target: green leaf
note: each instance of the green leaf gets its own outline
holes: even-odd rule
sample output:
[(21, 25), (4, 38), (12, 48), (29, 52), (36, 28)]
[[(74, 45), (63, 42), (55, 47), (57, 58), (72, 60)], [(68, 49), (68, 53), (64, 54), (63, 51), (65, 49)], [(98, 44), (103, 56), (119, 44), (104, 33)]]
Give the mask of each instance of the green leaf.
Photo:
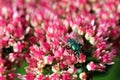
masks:
[(43, 73), (42, 71), (43, 75), (49, 75), (53, 73), (52, 70), (51, 65), (46, 65), (43, 69)]
[(21, 80), (17, 78), (16, 78), (13, 80)]
[(15, 73), (19, 73), (23, 75), (26, 74), (25, 67), (29, 64), (25, 61), (24, 61), (22, 66), (20, 67), (13, 66), (17, 68), (16, 69)]

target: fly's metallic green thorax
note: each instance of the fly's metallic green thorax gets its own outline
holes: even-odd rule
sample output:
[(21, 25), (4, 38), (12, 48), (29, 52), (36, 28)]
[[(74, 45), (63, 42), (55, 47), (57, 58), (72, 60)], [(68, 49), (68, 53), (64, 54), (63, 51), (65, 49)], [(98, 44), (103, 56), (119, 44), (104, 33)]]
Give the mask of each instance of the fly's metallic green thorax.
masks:
[(76, 54), (74, 55), (79, 55), (80, 51), (81, 51), (81, 47), (82, 45), (73, 39), (69, 38), (71, 39), (68, 39), (67, 44), (71, 50)]

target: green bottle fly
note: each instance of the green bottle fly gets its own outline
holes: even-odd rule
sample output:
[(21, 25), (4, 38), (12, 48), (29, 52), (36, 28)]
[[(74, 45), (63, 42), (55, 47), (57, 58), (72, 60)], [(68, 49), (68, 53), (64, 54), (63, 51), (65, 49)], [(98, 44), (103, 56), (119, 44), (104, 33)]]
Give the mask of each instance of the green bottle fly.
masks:
[(81, 50), (82, 44), (79, 43), (75, 40), (71, 38), (69, 39), (68, 39), (67, 43), (68, 49), (71, 49), (75, 54), (76, 55), (80, 56), (79, 55)]

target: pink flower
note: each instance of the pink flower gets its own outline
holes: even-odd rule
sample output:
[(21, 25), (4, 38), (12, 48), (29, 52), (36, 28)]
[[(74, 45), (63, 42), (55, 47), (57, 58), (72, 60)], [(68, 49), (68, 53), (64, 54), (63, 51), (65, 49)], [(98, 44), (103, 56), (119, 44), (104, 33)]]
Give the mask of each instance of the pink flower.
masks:
[(30, 43), (31, 44), (37, 43), (35, 42), (37, 41), (36, 37), (32, 36), (31, 37), (30, 36), (28, 40)]
[(68, 73), (72, 74), (76, 73), (77, 69), (73, 66), (72, 65), (69, 69), (68, 67)]
[[(115, 37), (116, 39), (117, 35), (118, 35), (117, 32), (118, 34), (118, 29), (112, 29), (110, 32), (110, 37)], [(116, 37), (115, 36), (116, 34)]]
[(96, 45), (97, 49), (101, 50), (105, 50), (106, 48), (106, 42), (101, 42)]
[(85, 38), (88, 40), (90, 40), (93, 35), (94, 35), (94, 31), (91, 29), (87, 30), (86, 31)]
[(8, 44), (8, 39), (4, 38), (0, 40), (1, 46), (0, 44), (1, 47), (9, 45)]
[(1, 35), (0, 33), (0, 38), (2, 38), (3, 37), (5, 33), (4, 32), (4, 28), (2, 27), (0, 27), (0, 31)]
[(27, 61), (30, 67), (33, 68), (37, 66), (37, 60), (29, 58), (27, 58)]
[(85, 55), (82, 53), (80, 53), (79, 59), (79, 63), (83, 63), (86, 62), (86, 55)]
[(71, 55), (70, 58), (69, 58), (71, 63), (76, 63), (77, 60), (75, 56), (73, 55)]
[[(38, 62), (37, 63), (38, 68), (40, 68), (40, 69), (44, 67), (46, 65), (45, 61), (41, 60)], [(41, 69), (40, 71), (42, 71)]]
[(88, 65), (87, 63), (87, 67), (88, 71), (95, 71), (96, 70), (96, 66), (98, 66), (93, 62), (91, 61)]
[(14, 28), (14, 37), (17, 38), (22, 38), (23, 34), (23, 28), (21, 27), (16, 27), (18, 28)]
[(18, 52), (13, 52), (15, 53), (10, 53), (8, 59), (10, 62), (14, 62), (16, 59), (20, 57), (19, 55), (21, 54)]
[(66, 66), (62, 60), (61, 62), (60, 60), (59, 65), (61, 69), (65, 69), (67, 66), (67, 64)]
[(4, 63), (4, 61), (1, 57), (0, 59), (0, 67), (3, 67)]
[(5, 80), (5, 77), (4, 76), (0, 76), (0, 80)]
[(71, 78), (69, 74), (68, 73), (64, 73), (63, 71), (62, 76), (62, 80), (70, 80)]
[(14, 79), (15, 77), (16, 79), (16, 74), (14, 72), (10, 72), (8, 75), (10, 80)]
[(0, 74), (3, 74), (5, 70), (5, 68), (1, 67), (0, 68)]
[(110, 53), (104, 53), (101, 57), (100, 59), (101, 63), (108, 64), (106, 63), (111, 63), (112, 61), (112, 56), (110, 56)]
[(96, 70), (101, 72), (104, 71), (105, 71), (106, 66), (105, 65), (100, 63), (99, 65), (98, 63)]
[(113, 49), (110, 51), (110, 55), (112, 58), (116, 58), (118, 54), (117, 52), (119, 52), (115, 49)]
[(34, 58), (39, 59), (43, 59), (43, 57), (45, 53), (41, 50), (40, 49), (37, 45), (32, 46), (30, 48), (31, 52), (34, 57)]
[(50, 45), (49, 44), (44, 42), (42, 45), (42, 48), (45, 53), (49, 52), (50, 50)]
[(63, 64), (66, 65), (70, 65), (76, 63), (77, 61), (76, 57), (73, 55), (69, 56), (64, 56), (63, 60)]
[(60, 78), (59, 74), (55, 74), (55, 73), (51, 75), (50, 79), (53, 80), (59, 80)]
[(88, 71), (102, 71), (100, 72), (104, 71), (104, 70), (106, 66), (102, 64), (96, 64), (93, 62), (89, 62), (91, 63), (87, 64), (87, 67)]
[(55, 35), (50, 39), (52, 40), (51, 44), (50, 44), (52, 48), (59, 48), (59, 37), (58, 36), (60, 35)]
[(52, 66), (52, 70), (54, 73), (58, 73), (60, 69), (58, 64)]
[(82, 74), (81, 72), (79, 76), (81, 80), (86, 80), (87, 78), (87, 74), (84, 72), (82, 72)]
[(60, 47), (57, 51), (53, 52), (53, 53), (55, 57), (55, 58), (59, 59), (63, 57), (64, 48), (62, 48)]
[(78, 30), (78, 34), (80, 35), (84, 35), (86, 30), (85, 27), (80, 27)]
[(44, 35), (45, 33), (43, 29), (38, 27), (36, 27), (35, 30), (34, 35), (39, 39), (37, 40), (41, 40), (44, 39)]
[(45, 77), (43, 75), (39, 75), (37, 79), (35, 80), (44, 80)]
[(51, 77), (47, 76), (46, 75), (45, 80), (50, 80), (50, 78)]
[(52, 57), (54, 56), (49, 55), (44, 57), (45, 64), (52, 64), (54, 58)]
[(26, 80), (34, 80), (35, 77), (34, 74), (30, 73), (27, 73), (25, 77), (26, 77)]
[(14, 43), (13, 48), (14, 52), (21, 52), (23, 47), (21, 42), (17, 42), (19, 43)]
[(101, 54), (103, 54), (98, 50), (97, 50), (93, 52), (93, 57), (97, 59), (99, 59)]

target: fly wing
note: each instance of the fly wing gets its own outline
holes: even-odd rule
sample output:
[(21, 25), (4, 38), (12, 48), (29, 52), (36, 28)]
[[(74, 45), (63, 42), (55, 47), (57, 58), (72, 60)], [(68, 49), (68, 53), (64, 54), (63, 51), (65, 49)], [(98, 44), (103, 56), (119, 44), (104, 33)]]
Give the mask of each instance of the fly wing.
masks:
[(71, 32), (73, 33), (70, 33), (69, 37), (74, 39), (75, 41), (76, 39), (76, 42), (81, 44), (84, 45), (84, 41), (82, 37), (82, 36), (79, 35), (75, 32)]
[(78, 35), (76, 40), (81, 44), (84, 45), (84, 41), (82, 37), (83, 36), (80, 36)]

